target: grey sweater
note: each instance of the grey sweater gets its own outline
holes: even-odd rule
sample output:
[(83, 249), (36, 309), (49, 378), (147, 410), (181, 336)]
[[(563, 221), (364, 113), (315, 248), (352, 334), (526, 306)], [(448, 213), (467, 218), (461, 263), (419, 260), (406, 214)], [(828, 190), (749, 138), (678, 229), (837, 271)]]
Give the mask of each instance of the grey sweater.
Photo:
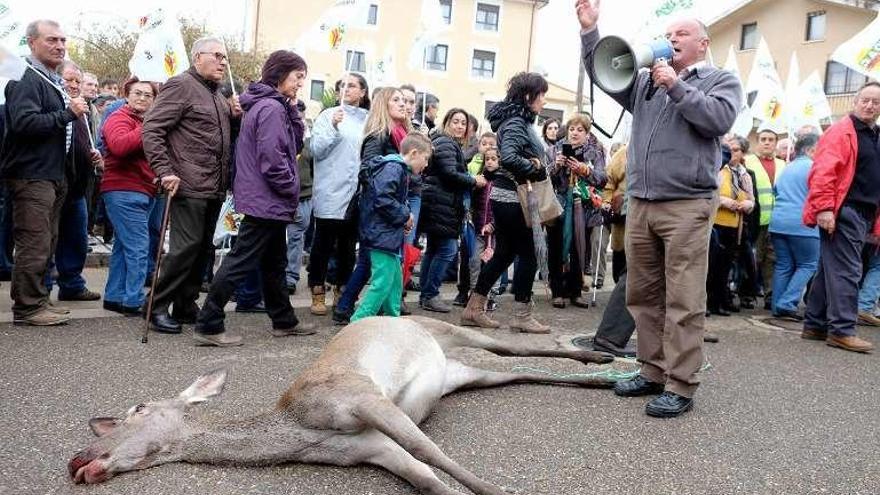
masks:
[[(717, 173), (721, 163), (720, 138), (731, 129), (741, 106), (742, 98), (740, 81), (732, 73), (708, 66), (695, 69), (695, 74), (685, 80), (680, 79), (668, 92), (660, 87), (650, 102), (644, 99), (650, 83), (650, 72), (641, 70), (633, 86), (623, 93), (608, 94), (633, 115), (633, 124), (628, 153), (627, 173), (628, 195), (645, 200), (664, 200), (712, 198), (717, 188)], [(584, 61), (591, 78), (593, 51), (600, 38), (598, 29), (582, 34)]]

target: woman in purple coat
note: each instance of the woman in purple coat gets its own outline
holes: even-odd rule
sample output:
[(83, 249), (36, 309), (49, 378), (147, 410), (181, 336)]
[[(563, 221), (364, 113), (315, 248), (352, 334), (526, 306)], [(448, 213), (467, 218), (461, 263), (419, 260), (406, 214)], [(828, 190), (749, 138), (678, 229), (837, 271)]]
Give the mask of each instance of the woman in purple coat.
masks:
[(286, 226), (294, 221), (299, 193), (296, 157), (303, 144), (304, 122), (295, 105), (297, 93), (304, 83), (307, 69), (305, 61), (293, 52), (280, 50), (272, 53), (264, 64), (260, 81), (251, 84), (239, 100), (244, 112), (236, 149), (236, 172), (233, 189), (237, 213), (243, 214), (237, 241), (216, 274), (205, 303), (198, 316), (194, 337), (197, 344), (222, 346), (239, 345), (242, 338), (225, 332), (223, 309), (239, 283), (253, 270), (260, 269), (266, 309), (272, 321), (271, 335), (277, 336), (314, 334), (314, 325), (300, 325), (290, 303), (285, 281), (287, 263)]

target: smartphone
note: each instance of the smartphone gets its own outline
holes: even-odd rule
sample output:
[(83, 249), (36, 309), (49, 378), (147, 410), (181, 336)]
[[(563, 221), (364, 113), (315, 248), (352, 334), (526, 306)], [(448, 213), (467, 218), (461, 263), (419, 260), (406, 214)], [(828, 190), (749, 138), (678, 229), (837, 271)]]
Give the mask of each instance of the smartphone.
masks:
[(563, 156), (567, 158), (571, 157), (571, 158), (575, 157), (574, 150), (572, 145), (567, 143), (563, 143), (562, 152)]

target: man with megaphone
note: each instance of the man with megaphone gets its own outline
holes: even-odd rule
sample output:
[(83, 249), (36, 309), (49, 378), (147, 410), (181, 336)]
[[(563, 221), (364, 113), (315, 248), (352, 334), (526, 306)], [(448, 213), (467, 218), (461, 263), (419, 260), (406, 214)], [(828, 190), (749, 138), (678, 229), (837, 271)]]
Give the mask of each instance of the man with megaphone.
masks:
[(720, 139), (732, 126), (743, 101), (738, 78), (731, 73), (713, 67), (705, 61), (710, 42), (705, 25), (695, 19), (676, 21), (667, 28), (666, 40), (642, 47), (631, 45), (613, 36), (601, 40), (597, 27), (601, 0), (576, 0), (576, 11), (581, 27), (584, 62), (592, 80), (634, 116), (628, 153), (627, 176), (628, 208), (626, 246), (628, 271), (627, 306), (635, 321), (638, 334), (638, 359), (642, 366), (639, 377), (615, 385), (615, 394), (630, 397), (661, 394), (646, 405), (646, 414), (658, 417), (675, 417), (690, 409), (699, 381), (697, 374), (703, 363), (702, 343), (705, 330), (706, 284), (709, 236), (717, 206), (717, 173), (721, 164)]

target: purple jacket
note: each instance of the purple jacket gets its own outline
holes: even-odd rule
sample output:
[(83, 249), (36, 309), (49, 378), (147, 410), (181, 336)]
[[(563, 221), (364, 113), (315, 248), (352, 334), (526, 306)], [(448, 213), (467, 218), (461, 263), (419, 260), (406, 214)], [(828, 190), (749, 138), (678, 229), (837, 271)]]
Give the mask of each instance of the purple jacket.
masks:
[(236, 212), (259, 218), (294, 222), (300, 188), (296, 157), (302, 146), (304, 124), (298, 111), (289, 103), (289, 99), (281, 94), (274, 88), (262, 83), (252, 83), (240, 98), (241, 106), (245, 112), (236, 146), (235, 159), (236, 172), (233, 188)]

